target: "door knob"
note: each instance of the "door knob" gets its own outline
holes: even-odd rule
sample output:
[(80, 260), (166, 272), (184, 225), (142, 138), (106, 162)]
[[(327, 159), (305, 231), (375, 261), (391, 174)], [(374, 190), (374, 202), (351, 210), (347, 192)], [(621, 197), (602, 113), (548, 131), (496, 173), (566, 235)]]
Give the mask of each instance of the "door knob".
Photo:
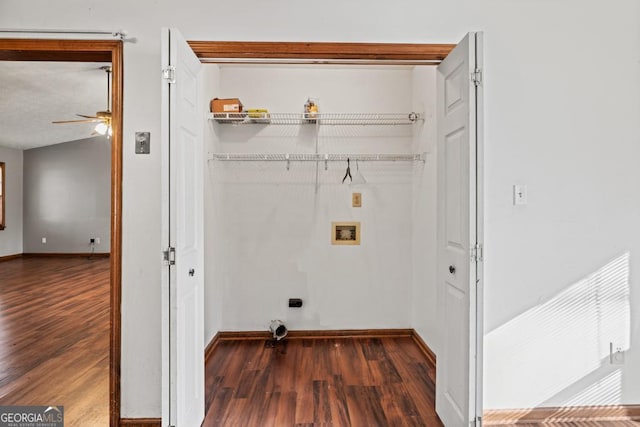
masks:
[(195, 274), (195, 270), (192, 268), (191, 268), (188, 273), (189, 273), (189, 276), (193, 277)]
[(455, 274), (456, 269), (455, 266), (451, 265), (449, 267), (449, 271), (451, 274)]

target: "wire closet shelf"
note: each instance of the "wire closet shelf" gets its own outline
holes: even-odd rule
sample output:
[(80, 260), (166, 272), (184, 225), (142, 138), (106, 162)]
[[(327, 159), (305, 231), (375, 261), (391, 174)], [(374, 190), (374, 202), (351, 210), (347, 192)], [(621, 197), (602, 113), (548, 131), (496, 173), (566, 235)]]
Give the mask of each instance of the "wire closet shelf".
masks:
[(320, 153), (315, 154), (313, 153), (304, 154), (300, 153), (295, 154), (273, 153), (209, 153), (208, 160), (225, 161), (256, 161), (260, 162), (265, 161), (280, 161), (289, 162), (293, 161), (308, 162), (321, 162), (355, 160), (366, 162), (367, 161), (424, 161), (424, 154), (352, 154), (342, 153), (338, 154)]
[(415, 112), (405, 113), (273, 113), (237, 112), (235, 113), (211, 113), (209, 118), (219, 123), (237, 125), (259, 124), (278, 125), (348, 125), (361, 126), (412, 125), (422, 120), (420, 114)]

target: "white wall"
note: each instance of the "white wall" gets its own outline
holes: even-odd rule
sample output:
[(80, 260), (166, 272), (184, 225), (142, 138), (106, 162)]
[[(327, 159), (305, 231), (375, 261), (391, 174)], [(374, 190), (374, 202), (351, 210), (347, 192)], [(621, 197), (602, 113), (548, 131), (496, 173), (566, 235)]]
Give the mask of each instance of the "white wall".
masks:
[[(91, 251), (90, 238), (97, 239), (93, 249), (97, 253), (110, 253), (111, 185), (111, 141), (105, 137), (94, 137), (24, 151), (24, 253), (86, 253)], [(46, 237), (46, 244), (42, 244), (42, 237)]]
[(423, 166), (417, 165), (414, 169), (412, 195), (412, 219), (413, 227), (412, 240), (412, 326), (433, 351), (437, 354), (439, 350), (440, 330), (437, 314), (438, 303), (436, 282), (437, 230), (437, 192), (436, 179), (437, 175), (436, 126), (436, 67), (421, 66), (413, 69), (413, 110), (423, 113), (424, 125), (415, 128), (412, 149), (414, 153), (425, 153), (425, 161)]
[[(357, 167), (368, 182), (362, 185), (341, 184), (347, 162), (330, 163), (327, 172), (320, 163), (318, 192), (315, 185), (316, 163), (293, 163), (287, 172), (285, 163), (224, 163), (211, 161), (209, 167), (215, 198), (212, 211), (207, 213), (207, 222), (216, 226), (214, 256), (207, 254), (207, 262), (213, 264), (214, 280), (207, 285), (219, 289), (223, 330), (267, 330), (271, 319), (283, 319), (290, 329), (335, 329), (410, 328), (411, 256), (411, 187), (413, 163), (359, 162)], [(308, 96), (317, 97), (320, 112), (411, 112), (412, 76), (409, 68), (272, 66), (268, 67), (222, 66), (219, 97), (239, 97), (247, 108), (267, 108), (272, 112), (301, 112)], [(215, 152), (250, 153), (311, 153), (315, 151), (316, 125), (233, 126), (210, 122), (217, 139), (213, 148)], [(318, 153), (411, 153), (411, 129), (407, 126), (362, 127), (358, 126), (321, 126), (319, 130)], [(361, 225), (361, 244), (357, 246), (331, 245), (331, 221), (359, 221)], [(362, 192), (362, 208), (351, 207), (352, 192)], [(296, 297), (303, 298), (303, 308), (288, 308), (287, 300)], [(356, 177), (356, 162), (351, 162), (352, 176)]]
[[(188, 39), (407, 42), (456, 42), (469, 30), (484, 30), (485, 44), (486, 288), (486, 407), (497, 408), (557, 403), (561, 395), (601, 374), (599, 364), (586, 362), (595, 355), (564, 351), (561, 340), (522, 340), (508, 327), (622, 255), (629, 253), (629, 321), (622, 322), (630, 337), (640, 337), (638, 277), (640, 245), (639, 158), (640, 75), (638, 26), (640, 6), (636, 0), (616, 0), (611, 2), (478, 0), (382, 2), (325, 0), (320, 7), (289, 0), (277, 4), (194, 1), (183, 2), (66, 0), (62, 9), (59, 2), (7, 0), (0, 3), (0, 28), (125, 28), (138, 42), (125, 44), (123, 270), (122, 414), (127, 417), (160, 416), (160, 279), (159, 153), (153, 149), (150, 156), (134, 156), (133, 139), (135, 130), (149, 130), (157, 139), (160, 127), (159, 76), (160, 26), (180, 27)], [(613, 383), (613, 399), (623, 403), (640, 403), (640, 357), (637, 341), (631, 340), (624, 365)], [(508, 396), (500, 386), (516, 373), (546, 369), (553, 374), (578, 365), (582, 367), (558, 382), (556, 375), (538, 376), (534, 382), (511, 383)], [(511, 186), (517, 182), (529, 185), (529, 205), (515, 208), (511, 203)], [(567, 324), (557, 310), (543, 317), (549, 324), (563, 327)], [(527, 350), (540, 351), (541, 359), (526, 358)], [(607, 401), (606, 396), (594, 392), (592, 400)], [(598, 341), (585, 334), (584, 341)], [(519, 350), (510, 354), (502, 349)]]
[[(204, 311), (205, 319), (204, 338), (204, 346), (208, 345), (214, 335), (221, 330), (222, 320), (222, 288), (218, 285), (218, 270), (210, 260), (216, 260), (225, 253), (225, 248), (217, 242), (219, 237), (224, 231), (224, 225), (212, 220), (210, 216), (218, 206), (214, 189), (214, 170), (204, 158), (204, 210), (205, 214), (204, 223), (205, 238), (204, 242), (205, 260), (204, 264), (205, 268)], [(203, 84), (202, 108), (206, 115), (209, 111), (209, 100), (220, 94), (220, 70), (217, 65), (209, 64), (203, 68), (202, 74)], [(205, 153), (214, 152), (217, 146), (218, 138), (210, 122), (205, 119), (203, 132)]]
[[(640, 264), (640, 201), (638, 190), (640, 171), (636, 165), (640, 152), (640, 85), (637, 78), (640, 70), (639, 10), (637, 3), (618, 1), (609, 4), (564, 2), (554, 5), (553, 11), (530, 2), (508, 7), (512, 19), (489, 19), (486, 40), (486, 201), (485, 404), (490, 408), (629, 403), (640, 403), (640, 316), (640, 280), (637, 274)], [(610, 340), (628, 349), (624, 366), (610, 366), (607, 358)], [(511, 199), (512, 184), (528, 184), (529, 205), (513, 206)], [(587, 58), (597, 51), (607, 52), (607, 60), (586, 64)]]
[(0, 257), (23, 253), (23, 154), (22, 150), (0, 147), (0, 162), (5, 162), (5, 229), (0, 231)]

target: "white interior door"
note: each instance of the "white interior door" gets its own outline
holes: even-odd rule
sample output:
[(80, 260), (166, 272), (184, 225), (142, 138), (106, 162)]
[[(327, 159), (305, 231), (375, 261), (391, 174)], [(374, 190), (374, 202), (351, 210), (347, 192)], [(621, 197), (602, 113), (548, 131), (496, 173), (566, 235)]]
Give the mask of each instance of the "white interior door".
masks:
[(478, 278), (478, 261), (475, 248), (478, 241), (477, 205), (478, 201), (477, 156), (478, 133), (477, 129), (477, 97), (475, 80), (476, 60), (476, 33), (469, 33), (439, 66), (437, 75), (438, 171), (438, 292), (440, 303), (440, 319), (443, 330), (442, 345), (438, 354), (436, 383), (436, 410), (446, 427), (453, 427), (473, 425), (480, 409), (476, 399), (479, 352), (482, 336), (478, 328), (477, 288)]
[(203, 212), (203, 157), (202, 124), (203, 116), (198, 99), (200, 92), (200, 62), (178, 31), (166, 28), (163, 32), (163, 145), (163, 195), (164, 199), (163, 230), (170, 248), (175, 248), (175, 256), (170, 251), (163, 278), (166, 283), (163, 301), (163, 426), (198, 427), (204, 418), (204, 312)]

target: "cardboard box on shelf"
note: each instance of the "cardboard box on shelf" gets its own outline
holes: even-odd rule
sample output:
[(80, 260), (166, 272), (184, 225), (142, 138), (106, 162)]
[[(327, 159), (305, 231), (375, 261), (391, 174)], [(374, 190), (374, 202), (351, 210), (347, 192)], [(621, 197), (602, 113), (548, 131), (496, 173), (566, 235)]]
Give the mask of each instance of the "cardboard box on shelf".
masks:
[(223, 99), (219, 98), (213, 98), (210, 103), (210, 108), (211, 112), (216, 113), (238, 113), (243, 111), (243, 106), (241, 102), (238, 98), (227, 98)]

